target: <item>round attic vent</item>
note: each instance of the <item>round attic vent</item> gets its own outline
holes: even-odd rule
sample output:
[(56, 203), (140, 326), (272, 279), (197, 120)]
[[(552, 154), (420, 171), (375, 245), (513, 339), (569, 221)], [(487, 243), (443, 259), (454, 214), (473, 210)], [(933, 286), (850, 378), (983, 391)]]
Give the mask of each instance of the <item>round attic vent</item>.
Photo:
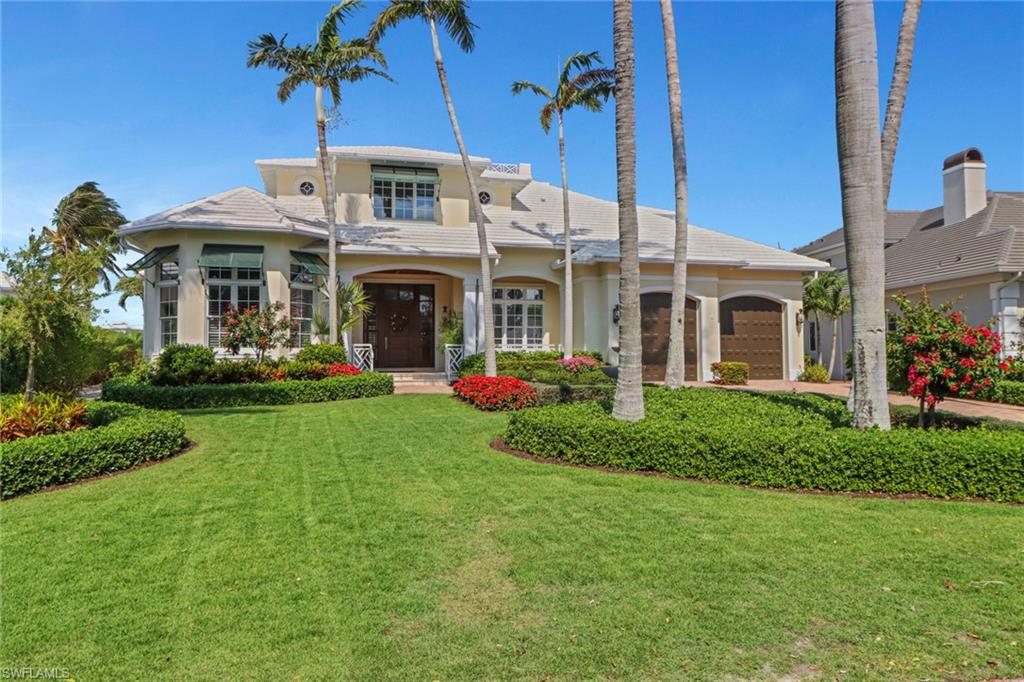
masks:
[(487, 205), (491, 204), (492, 200), (492, 196), (489, 190), (483, 190), (478, 193), (479, 200), (482, 205)]

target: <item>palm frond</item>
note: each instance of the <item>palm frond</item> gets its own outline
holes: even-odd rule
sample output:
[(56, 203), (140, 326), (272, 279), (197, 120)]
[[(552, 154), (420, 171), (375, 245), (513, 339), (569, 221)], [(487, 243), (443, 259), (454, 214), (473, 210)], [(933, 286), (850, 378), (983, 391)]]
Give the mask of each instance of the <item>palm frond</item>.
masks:
[(417, 18), (427, 20), (429, 15), (426, 0), (392, 0), (376, 17), (367, 34), (367, 40), (372, 44), (378, 43), (387, 31), (408, 19)]
[(570, 74), (573, 70), (586, 71), (592, 69), (594, 65), (603, 63), (597, 51), (585, 53), (578, 51), (568, 57), (563, 64), (559, 79), (561, 83), (567, 83), (570, 79)]
[(549, 100), (541, 109), (539, 118), (540, 124), (545, 133), (549, 132), (552, 124), (553, 116), (557, 109), (554, 100)]
[(475, 47), (475, 41), (474, 32), (477, 27), (468, 17), (468, 3), (464, 0), (427, 0), (428, 10), (434, 19), (464, 52), (471, 52)]
[(514, 96), (528, 90), (547, 99), (551, 99), (553, 94), (546, 88), (528, 81), (516, 81), (512, 83), (511, 89)]
[(339, 33), (339, 26), (344, 23), (346, 19), (350, 17), (364, 6), (362, 0), (343, 0), (330, 8), (320, 28), (319, 35), (318, 44), (322, 44), (331, 40), (332, 37), (336, 39)]
[(263, 34), (258, 38), (248, 42), (249, 56), (246, 63), (249, 68), (264, 66), (277, 70), (288, 70), (293, 60), (294, 49), (285, 45), (286, 34), (279, 39), (271, 34)]
[(304, 74), (298, 73), (289, 73), (279, 84), (277, 94), (279, 101), (283, 103), (287, 101), (298, 87), (311, 81)]

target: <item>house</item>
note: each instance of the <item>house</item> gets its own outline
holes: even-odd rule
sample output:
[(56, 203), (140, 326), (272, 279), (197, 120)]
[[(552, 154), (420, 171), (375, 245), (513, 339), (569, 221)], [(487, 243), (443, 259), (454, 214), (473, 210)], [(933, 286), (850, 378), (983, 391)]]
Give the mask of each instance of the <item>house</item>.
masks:
[(8, 297), (14, 295), (14, 283), (6, 272), (0, 271), (0, 298)]
[[(561, 345), (562, 280), (562, 199), (560, 187), (534, 180), (528, 163), (494, 163), (488, 158), (470, 157), (486, 219), (493, 278), (495, 329), (485, 330), (482, 323), (478, 236), (459, 154), (390, 146), (329, 147), (337, 178), (337, 269), (342, 282), (361, 282), (374, 306), (345, 339), (358, 362), (384, 369), (444, 370), (464, 350), (440, 348), (440, 323), (451, 315), (463, 318), (465, 353), (482, 351), (485, 334), (494, 332), (499, 349), (551, 349)], [(171, 342), (220, 345), (224, 309), (285, 302), (298, 326), (292, 344), (297, 347), (314, 341), (313, 314), (324, 305), (323, 285), (328, 259), (321, 177), (314, 157), (257, 160), (264, 190), (239, 187), (131, 222), (119, 231), (126, 243), (144, 255), (131, 267), (144, 272), (144, 352), (151, 357)], [(795, 378), (803, 363), (802, 274), (829, 268), (824, 262), (692, 225), (690, 229), (686, 365), (688, 379), (710, 379), (713, 361), (740, 360), (751, 363), (754, 378)], [(601, 351), (614, 364), (618, 343), (617, 204), (575, 192), (570, 194), (575, 251), (573, 312), (575, 347)], [(674, 225), (670, 211), (639, 208), (644, 354), (649, 379), (663, 375), (667, 353)]]
[[(926, 210), (888, 211), (885, 227), (886, 296), (901, 292), (916, 300), (925, 286), (933, 304), (955, 299), (968, 324), (979, 325), (995, 319), (998, 331), (1003, 335), (1005, 352), (1016, 353), (1022, 341), (1021, 324), (1024, 308), (1024, 192), (990, 191), (986, 185), (986, 162), (977, 148), (970, 148), (945, 158), (942, 168), (943, 204)], [(840, 271), (847, 269), (843, 232), (841, 228), (795, 250), (800, 254), (823, 260)], [(842, 358), (851, 346), (852, 330), (848, 313), (841, 321), (834, 378), (841, 378), (844, 372)], [(826, 359), (831, 343), (831, 323), (823, 320), (820, 350), (817, 346), (812, 322), (805, 338), (805, 348), (812, 357), (822, 353)], [(889, 310), (896, 309), (890, 300)]]

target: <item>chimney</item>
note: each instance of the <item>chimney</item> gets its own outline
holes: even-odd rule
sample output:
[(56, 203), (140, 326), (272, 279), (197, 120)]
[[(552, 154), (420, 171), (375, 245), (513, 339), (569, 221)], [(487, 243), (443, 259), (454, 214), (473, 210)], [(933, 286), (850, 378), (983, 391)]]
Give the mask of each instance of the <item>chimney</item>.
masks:
[(943, 218), (945, 226), (960, 222), (985, 208), (987, 203), (985, 174), (986, 165), (979, 149), (973, 147), (953, 154), (945, 159), (943, 165)]

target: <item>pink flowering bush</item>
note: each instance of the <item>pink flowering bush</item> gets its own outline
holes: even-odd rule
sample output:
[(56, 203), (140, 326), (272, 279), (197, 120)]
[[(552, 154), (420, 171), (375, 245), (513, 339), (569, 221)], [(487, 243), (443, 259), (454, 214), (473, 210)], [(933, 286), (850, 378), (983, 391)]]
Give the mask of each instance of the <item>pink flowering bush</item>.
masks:
[(585, 356), (576, 356), (568, 358), (559, 358), (556, 362), (560, 367), (574, 374), (591, 370), (598, 367), (598, 362), (594, 358)]

